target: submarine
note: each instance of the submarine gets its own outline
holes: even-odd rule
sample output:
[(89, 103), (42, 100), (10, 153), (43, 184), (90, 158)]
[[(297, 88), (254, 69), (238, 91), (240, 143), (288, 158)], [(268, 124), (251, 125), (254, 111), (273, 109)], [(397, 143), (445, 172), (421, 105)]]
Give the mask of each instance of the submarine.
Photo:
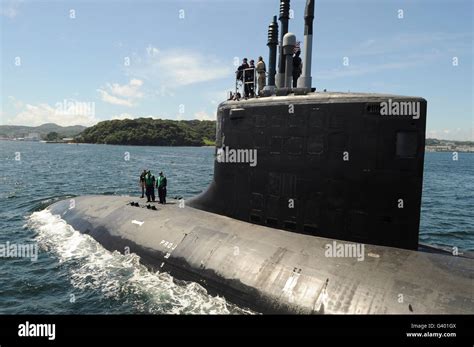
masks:
[[(269, 64), (267, 85), (258, 97), (221, 102), (217, 111), (214, 178), (206, 191), (188, 200), (173, 200), (152, 209), (140, 203), (133, 197), (92, 195), (59, 201), (46, 208), (54, 215), (58, 215), (75, 229), (94, 238), (108, 250), (138, 254), (141, 262), (152, 270), (171, 274), (175, 279), (199, 283), (211, 294), (225, 297), (229, 302), (266, 314), (470, 314), (474, 311), (473, 289), (474, 259), (467, 253), (458, 255), (418, 243), (423, 171), (427, 102), (424, 98), (393, 95), (318, 91), (312, 87), (311, 66), (315, 1), (307, 0), (304, 17), (303, 69), (296, 88), (292, 86), (292, 57), (296, 43), (295, 35), (288, 31), (290, 0), (280, 0), (281, 32), (275, 16), (268, 29)], [(243, 154), (256, 153), (255, 161), (229, 159), (228, 150), (239, 151)]]

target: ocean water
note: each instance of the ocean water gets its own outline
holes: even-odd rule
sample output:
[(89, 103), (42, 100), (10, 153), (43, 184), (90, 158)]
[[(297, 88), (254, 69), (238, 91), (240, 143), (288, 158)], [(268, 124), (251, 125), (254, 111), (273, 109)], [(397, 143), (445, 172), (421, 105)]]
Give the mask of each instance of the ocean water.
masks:
[[(57, 217), (44, 210), (51, 202), (79, 195), (96, 194), (138, 195), (138, 175), (145, 167), (157, 173), (162, 169), (168, 177), (169, 185), (168, 196), (190, 197), (204, 190), (213, 178), (213, 148), (149, 147), (91, 145), (72, 145), (1, 141), (0, 146), (0, 245), (22, 244), (39, 246), (37, 259), (23, 258), (0, 258), (0, 314), (66, 314), (133, 314), (138, 313), (169, 314), (250, 314), (255, 313), (228, 303), (223, 298), (210, 296), (199, 284), (174, 280), (170, 275), (151, 272), (140, 264), (136, 255), (124, 255), (106, 250), (90, 237), (79, 233)], [(460, 153), (458, 161), (453, 161), (450, 153), (426, 153), (420, 238), (422, 242), (449, 248), (456, 246), (461, 251), (474, 250), (473, 187), (474, 155)]]

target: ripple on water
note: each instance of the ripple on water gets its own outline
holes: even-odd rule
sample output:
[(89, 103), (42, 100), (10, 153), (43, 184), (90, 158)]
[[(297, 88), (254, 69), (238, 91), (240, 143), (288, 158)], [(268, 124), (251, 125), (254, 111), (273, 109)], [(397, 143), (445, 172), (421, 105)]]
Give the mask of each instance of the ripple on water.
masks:
[(223, 298), (210, 296), (203, 287), (195, 283), (182, 282), (176, 283), (168, 273), (155, 273), (151, 272), (139, 262), (139, 258), (136, 254), (123, 255), (116, 251), (111, 253), (88, 235), (81, 234), (70, 226), (58, 216), (54, 216), (47, 210), (32, 213), (28, 223), (29, 227), (37, 233), (36, 239), (43, 249), (54, 254), (61, 264), (65, 264), (68, 268), (71, 283), (73, 287), (78, 289), (98, 292), (105, 298), (126, 302), (136, 311), (147, 313), (174, 314), (251, 314), (251, 311), (239, 308), (227, 302)]
[[(168, 195), (188, 198), (205, 190), (213, 177), (214, 148), (186, 148), (86, 145), (74, 146), (52, 145), (28, 142), (2, 142), (0, 149), (0, 242), (30, 242), (41, 239), (38, 262), (15, 259), (5, 259), (0, 262), (2, 281), (0, 300), (0, 313), (16, 314), (21, 313), (96, 313), (100, 314), (115, 313), (242, 313), (222, 299), (210, 297), (201, 286), (190, 283), (179, 284), (167, 275), (152, 273), (141, 266), (138, 261), (119, 254), (107, 253), (93, 240), (77, 236), (62, 224), (54, 220), (40, 222), (38, 214), (49, 204), (61, 199), (90, 194), (109, 194), (139, 196), (137, 179), (144, 167), (156, 172), (163, 170), (169, 179)], [(459, 161), (454, 163), (449, 153), (426, 153), (420, 231), (420, 240), (425, 243), (451, 247), (456, 246), (461, 250), (474, 250), (474, 194), (474, 154), (460, 154)], [(21, 152), (21, 161), (14, 161), (14, 152)], [(123, 161), (124, 152), (130, 152), (130, 161)], [(25, 221), (33, 212), (32, 218), (28, 218), (28, 228), (23, 228)], [(81, 249), (88, 250), (91, 254), (80, 253)], [(71, 303), (70, 295), (76, 298)], [(63, 247), (72, 247), (69, 251)]]

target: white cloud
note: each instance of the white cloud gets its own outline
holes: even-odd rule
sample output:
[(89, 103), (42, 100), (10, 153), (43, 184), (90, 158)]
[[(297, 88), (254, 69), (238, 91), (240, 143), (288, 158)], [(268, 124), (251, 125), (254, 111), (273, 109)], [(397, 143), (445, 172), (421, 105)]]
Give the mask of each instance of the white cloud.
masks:
[(431, 138), (447, 140), (464, 141), (474, 141), (474, 128), (468, 128), (442, 129), (431, 129), (427, 130), (426, 138)]
[(124, 85), (120, 85), (116, 83), (111, 84), (107, 84), (107, 86), (110, 90), (112, 94), (119, 97), (132, 98), (139, 98), (143, 97), (143, 93), (139, 90), (142, 85), (143, 85), (143, 81), (142, 81), (138, 79), (132, 79), (129, 83), (129, 84)]
[(19, 12), (18, 9), (22, 1), (20, 0), (14, 0), (12, 1), (2, 1), (1, 4), (0, 11), (0, 15), (13, 19), (17, 16)]
[(136, 54), (134, 55), (131, 66), (126, 69), (129, 75), (137, 76), (143, 79), (152, 81), (161, 86), (165, 86), (168, 88), (176, 88), (219, 79), (231, 76), (233, 72), (233, 66), (227, 66), (212, 56), (206, 56), (198, 52), (183, 49), (161, 50), (153, 46), (149, 45), (144, 56)]
[(109, 94), (108, 92), (102, 89), (97, 89), (97, 90), (101, 95), (101, 100), (108, 103), (112, 104), (125, 106), (132, 107), (133, 105), (131, 101), (124, 99), (119, 98)]
[(78, 112), (71, 112), (72, 109), (64, 110), (60, 108), (63, 103), (59, 103), (54, 107), (53, 107), (46, 103), (41, 103), (36, 105), (30, 104), (25, 104), (19, 113), (12, 117), (6, 120), (7, 124), (15, 125), (38, 126), (45, 123), (54, 123), (63, 126), (79, 125), (90, 126), (97, 123), (99, 120), (95, 116), (95, 111), (93, 112), (89, 109), (82, 107), (78, 107)]
[(188, 85), (218, 79), (227, 76), (229, 71), (228, 68), (216, 66), (211, 63), (207, 63), (204, 57), (194, 54), (178, 54), (180, 55), (163, 57), (159, 63), (160, 66), (163, 70), (164, 75), (171, 81), (172, 81), (178, 86)]
[(194, 114), (195, 119), (202, 120), (216, 120), (216, 114), (209, 114), (203, 111), (200, 111)]
[(115, 83), (107, 83), (105, 88), (100, 88), (96, 90), (100, 93), (102, 101), (113, 104), (118, 105), (130, 107), (134, 106), (136, 101), (144, 96), (142, 91), (140, 90), (144, 82), (140, 79), (132, 78), (128, 84), (122, 85)]

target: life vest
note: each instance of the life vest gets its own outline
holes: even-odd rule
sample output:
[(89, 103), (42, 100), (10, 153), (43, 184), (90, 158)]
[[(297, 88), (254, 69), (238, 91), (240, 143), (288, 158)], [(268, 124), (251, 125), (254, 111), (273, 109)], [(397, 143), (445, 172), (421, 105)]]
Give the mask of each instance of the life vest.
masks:
[(145, 177), (145, 182), (147, 186), (153, 186), (153, 180), (154, 176), (150, 174), (147, 174)]
[(166, 185), (167, 181), (165, 176), (158, 176), (157, 181), (157, 187), (161, 188), (162, 187), (166, 187)]

